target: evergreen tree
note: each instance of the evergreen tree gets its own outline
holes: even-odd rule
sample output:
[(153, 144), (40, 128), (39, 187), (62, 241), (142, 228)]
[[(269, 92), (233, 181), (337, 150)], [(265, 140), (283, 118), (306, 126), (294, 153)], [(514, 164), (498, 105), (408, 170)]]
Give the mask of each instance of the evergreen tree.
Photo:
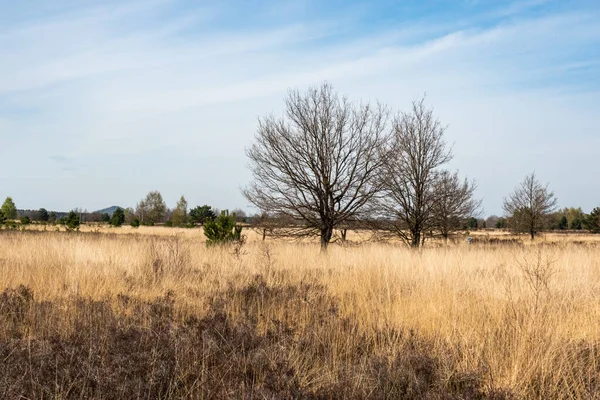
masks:
[(115, 227), (120, 227), (125, 221), (125, 214), (124, 210), (119, 207), (114, 212), (110, 220), (109, 224)]
[(563, 216), (561, 217), (558, 225), (558, 229), (562, 230), (566, 230), (568, 227), (568, 220), (566, 216), (565, 215), (561, 215)]
[(80, 223), (80, 214), (74, 211), (70, 211), (64, 221), (66, 226), (69, 230), (74, 230), (79, 229)]
[(40, 208), (38, 212), (38, 217), (39, 221), (46, 222), (49, 220), (49, 215), (48, 211), (44, 208)]
[(215, 213), (209, 205), (204, 205), (202, 206), (198, 206), (190, 210), (189, 214), (190, 218), (193, 223), (197, 223), (203, 225), (209, 220), (213, 220), (217, 217)]
[(207, 244), (211, 245), (216, 244), (222, 244), (242, 240), (241, 232), (243, 227), (236, 225), (236, 217), (235, 213), (229, 214), (228, 210), (224, 210), (216, 219), (212, 219), (205, 222), (204, 227), (204, 233), (207, 238)]
[(467, 222), (467, 227), (470, 229), (477, 229), (478, 227), (478, 222), (477, 218), (473, 217), (470, 217)]
[(594, 233), (600, 233), (600, 207), (596, 207), (591, 211), (589, 215), (586, 216), (584, 223), (584, 227)]

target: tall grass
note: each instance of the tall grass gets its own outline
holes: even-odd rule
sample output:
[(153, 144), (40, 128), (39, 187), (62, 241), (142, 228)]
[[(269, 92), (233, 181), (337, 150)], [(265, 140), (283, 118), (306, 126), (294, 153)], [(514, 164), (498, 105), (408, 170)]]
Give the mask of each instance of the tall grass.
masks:
[[(139, 375), (139, 384), (120, 388), (122, 396), (135, 394), (148, 398), (202, 397), (315, 398), (504, 398), (599, 398), (600, 392), (600, 250), (594, 237), (576, 239), (557, 237), (532, 244), (499, 244), (483, 239), (471, 246), (462, 243), (413, 251), (391, 244), (367, 244), (349, 247), (332, 246), (327, 254), (319, 254), (318, 244), (251, 241), (241, 249), (207, 247), (195, 236), (76, 234), (52, 232), (3, 232), (0, 236), (0, 291), (1, 344), (5, 355), (0, 367), (10, 371), (9, 362), (23, 364), (23, 374), (6, 374), (0, 388), (5, 393), (64, 398), (83, 396), (108, 398), (111, 391), (99, 371), (118, 353), (137, 348), (150, 358), (139, 362), (163, 368), (129, 371)], [(71, 363), (57, 361), (62, 350), (43, 347), (58, 340), (73, 344)], [(126, 327), (138, 329), (129, 347), (113, 343)], [(105, 347), (93, 351), (81, 337), (83, 331)], [(66, 374), (81, 364), (89, 365), (85, 376)], [(26, 343), (35, 343), (37, 358), (26, 355)], [(54, 357), (55, 364), (43, 362), (43, 354)], [(155, 342), (146, 334), (155, 331)]]

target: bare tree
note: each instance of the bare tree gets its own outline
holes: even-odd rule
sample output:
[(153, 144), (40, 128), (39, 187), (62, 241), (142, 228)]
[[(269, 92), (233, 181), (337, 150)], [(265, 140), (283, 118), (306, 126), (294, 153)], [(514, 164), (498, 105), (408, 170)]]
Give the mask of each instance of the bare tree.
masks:
[(422, 244), (423, 234), (435, 227), (434, 215), (436, 203), (436, 186), (439, 174), (438, 168), (452, 159), (451, 151), (447, 150), (443, 136), (444, 130), (439, 121), (435, 119), (432, 110), (425, 107), (424, 99), (413, 102), (411, 112), (399, 114), (394, 121), (394, 132), (391, 144), (387, 152), (381, 173), (383, 191), (376, 201), (375, 209), (382, 214), (379, 221), (386, 221), (380, 226), (398, 236), (413, 247), (418, 247)]
[(295, 235), (298, 231), (298, 223), (286, 215), (275, 215), (272, 213), (262, 212), (256, 215), (251, 218), (251, 228), (261, 235), (263, 241), (266, 240), (267, 236), (272, 237), (279, 237), (283, 238)]
[(450, 171), (444, 170), (439, 173), (435, 181), (433, 204), (433, 227), (444, 239), (448, 240), (450, 234), (460, 229), (463, 221), (479, 213), (481, 206), (481, 201), (476, 199), (474, 195), (477, 186), (475, 182), (470, 182), (466, 179), (462, 181), (459, 177), (457, 172), (451, 173)]
[(235, 214), (236, 220), (239, 223), (246, 223), (248, 218), (248, 217), (245, 211), (239, 208), (232, 210), (231, 214)]
[(263, 213), (252, 216), (251, 221), (251, 228), (253, 229), (262, 236), (262, 240), (265, 241), (268, 234), (272, 232), (274, 224), (267, 212), (261, 212)]
[(381, 168), (381, 149), (387, 139), (387, 111), (383, 106), (366, 104), (357, 105), (338, 95), (330, 85), (326, 83), (318, 87), (309, 88), (304, 94), (291, 89), (285, 102), (286, 108), (285, 117), (277, 118), (271, 115), (259, 120), (259, 127), (253, 144), (247, 151), (254, 180), (244, 192), (245, 197), (261, 211), (290, 218), (298, 224), (295, 228), (287, 230), (290, 235), (320, 235), (321, 250), (326, 250), (335, 229), (350, 220), (359, 218), (366, 205), (378, 191), (376, 176)]
[(511, 219), (511, 227), (515, 230), (522, 232), (528, 232), (533, 240), (537, 232), (542, 228), (547, 216), (556, 209), (557, 200), (552, 192), (548, 189), (548, 185), (544, 186), (536, 179), (535, 171), (524, 178), (524, 179), (509, 197), (505, 199), (503, 207), (507, 217)]

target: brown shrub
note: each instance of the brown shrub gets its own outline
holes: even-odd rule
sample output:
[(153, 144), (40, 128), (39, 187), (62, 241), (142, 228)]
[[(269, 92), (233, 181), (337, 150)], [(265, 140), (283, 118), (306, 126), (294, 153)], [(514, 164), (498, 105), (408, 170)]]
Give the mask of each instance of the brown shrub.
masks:
[[(240, 289), (231, 288), (213, 299), (208, 315), (202, 318), (177, 316), (173, 292), (148, 303), (122, 294), (113, 300), (95, 301), (78, 297), (52, 302), (35, 302), (31, 291), (25, 287), (5, 290), (0, 296), (0, 305), (3, 330), (0, 340), (0, 398), (83, 398), (100, 399), (148, 398), (155, 399), (194, 398), (328, 399), (345, 398), (469, 399), (508, 398), (507, 394), (485, 390), (481, 372), (448, 374), (441, 362), (432, 356), (432, 345), (414, 332), (389, 329), (375, 332), (363, 332), (352, 318), (340, 316), (336, 302), (320, 284), (308, 283), (293, 285), (269, 286), (260, 275), (253, 282)], [(40, 326), (63, 323), (69, 320), (72, 328), (68, 333)]]

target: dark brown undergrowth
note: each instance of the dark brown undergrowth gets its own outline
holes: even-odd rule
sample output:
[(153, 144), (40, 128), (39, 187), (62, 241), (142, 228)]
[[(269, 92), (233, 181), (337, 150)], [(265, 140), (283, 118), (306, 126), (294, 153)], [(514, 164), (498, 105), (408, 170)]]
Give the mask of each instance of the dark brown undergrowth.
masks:
[(483, 382), (484, 371), (459, 372), (452, 370), (452, 360), (439, 360), (432, 356), (432, 345), (411, 331), (386, 330), (365, 333), (353, 319), (340, 315), (337, 302), (323, 287), (313, 283), (271, 287), (258, 275), (254, 282), (241, 289), (232, 289), (213, 297), (209, 313), (202, 318), (177, 316), (175, 295), (170, 293), (149, 303), (124, 295), (102, 301), (74, 298), (53, 302), (37, 301), (29, 288), (6, 289), (0, 295), (0, 399), (122, 399), (233, 398), (256, 399), (458, 399), (510, 398), (507, 393), (485, 388)]
[(498, 247), (499, 246), (507, 246), (522, 247), (523, 243), (520, 238), (516, 238), (508, 237), (509, 238), (499, 237), (481, 236), (479, 237), (472, 237), (471, 243), (474, 245), (482, 245)]

